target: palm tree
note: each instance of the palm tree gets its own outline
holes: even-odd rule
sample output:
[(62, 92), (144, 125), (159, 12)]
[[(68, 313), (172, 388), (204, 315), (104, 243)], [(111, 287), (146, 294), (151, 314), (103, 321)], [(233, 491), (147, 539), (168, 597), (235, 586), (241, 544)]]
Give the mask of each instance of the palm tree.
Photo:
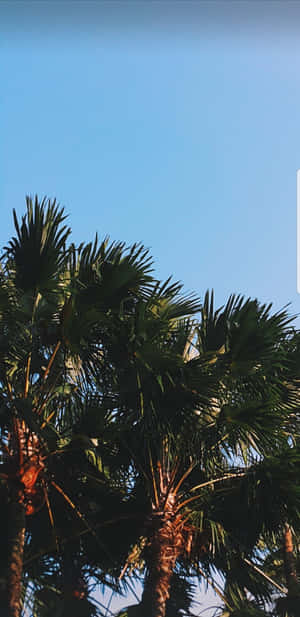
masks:
[[(0, 479), (5, 498), (9, 527), (6, 562), (1, 577), (2, 584), (0, 590), (3, 614), (13, 617), (20, 615), (20, 605), (24, 546), (30, 517), (40, 509), (47, 510), (50, 523), (54, 529), (54, 516), (51, 503), (54, 490), (78, 519), (89, 529), (86, 517), (67, 494), (63, 481), (59, 484), (53, 475), (53, 461), (72, 440), (72, 425), (79, 422), (87, 395), (94, 390), (95, 374), (101, 387), (101, 406), (100, 414), (104, 418), (111, 389), (108, 376), (111, 369), (106, 361), (105, 342), (109, 335), (110, 324), (130, 312), (139, 295), (146, 296), (153, 283), (151, 259), (143, 247), (136, 245), (128, 249), (121, 243), (109, 244), (107, 240), (99, 244), (97, 238), (93, 244), (82, 245), (77, 249), (67, 243), (71, 229), (65, 225), (65, 212), (54, 202), (27, 198), (27, 212), (20, 225), (14, 212), (16, 235), (4, 250), (0, 278), (0, 346), (1, 350), (0, 371), (0, 440), (1, 446)], [(80, 448), (86, 452), (94, 448), (85, 444)]]
[(288, 360), (283, 343), (290, 335), (290, 320), (285, 311), (271, 315), (270, 308), (253, 301), (232, 297), (222, 310), (214, 311), (213, 299), (206, 296), (199, 323), (191, 320), (192, 308), (185, 303), (176, 303), (175, 296), (165, 290), (162, 302), (159, 289), (148, 301), (141, 300), (136, 306), (136, 316), (126, 322), (123, 336), (118, 331), (118, 343), (124, 350), (124, 358), (115, 356), (113, 342), (109, 353), (118, 367), (118, 419), (121, 445), (127, 453), (129, 467), (132, 471), (131, 492), (145, 508), (138, 532), (140, 537), (126, 563), (132, 567), (143, 558), (146, 570), (141, 608), (146, 617), (165, 617), (172, 576), (177, 564), (202, 577), (206, 575), (201, 566), (207, 557), (228, 545), (228, 535), (221, 520), (209, 515), (210, 493), (252, 475), (254, 461), (265, 456), (271, 448), (275, 452), (285, 440), (283, 424), (295, 400), (282, 379), (288, 368)]
[[(165, 617), (175, 571), (208, 579), (214, 562), (227, 577), (233, 562), (240, 564), (241, 538), (237, 540), (218, 507), (227, 489), (229, 496), (256, 476), (255, 465), (287, 444), (287, 428), (298, 407), (296, 363), (297, 350), (291, 349), (290, 320), (285, 311), (272, 314), (270, 307), (232, 296), (224, 308), (215, 311), (212, 297), (206, 296), (203, 308), (196, 297), (183, 295), (181, 285), (172, 282), (158, 283), (152, 277), (152, 263), (147, 251), (137, 244), (128, 249), (121, 243), (96, 242), (76, 247), (67, 244), (70, 233), (63, 210), (53, 202), (27, 199), (27, 212), (20, 225), (14, 214), (16, 234), (4, 251), (0, 281), (0, 468), (1, 490), (9, 531), (0, 582), (1, 604), (6, 617), (18, 617), (20, 613), (24, 546), (26, 553), (26, 571), (39, 591), (36, 569), (64, 595), (63, 610), (66, 614), (87, 597), (87, 579), (95, 573), (103, 583), (117, 575), (126, 582), (126, 573), (138, 564), (146, 571), (141, 609), (147, 617)], [(248, 565), (244, 587), (259, 597), (260, 592), (251, 579)], [(295, 374), (291, 380), (291, 351)], [(42, 547), (40, 556), (35, 557), (39, 543)], [(133, 545), (127, 560), (128, 542)]]

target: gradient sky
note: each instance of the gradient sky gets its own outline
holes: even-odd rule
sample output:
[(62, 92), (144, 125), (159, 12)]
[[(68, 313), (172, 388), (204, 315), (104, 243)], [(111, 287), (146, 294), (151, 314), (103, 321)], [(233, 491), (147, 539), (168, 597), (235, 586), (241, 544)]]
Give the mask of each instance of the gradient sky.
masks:
[(90, 240), (96, 231), (113, 239), (144, 243), (154, 254), (158, 276), (164, 278), (171, 274), (202, 296), (207, 288), (214, 288), (218, 305), (223, 303), (232, 292), (259, 298), (263, 302), (273, 302), (276, 310), (291, 301), (291, 312), (298, 313), (300, 305), (296, 287), (296, 171), (300, 166), (300, 6), (298, 1), (190, 1), (55, 2), (2, 0), (0, 4), (1, 110), (0, 246), (4, 245), (12, 232), (12, 208), (23, 214), (26, 194), (56, 197), (69, 213), (75, 241)]

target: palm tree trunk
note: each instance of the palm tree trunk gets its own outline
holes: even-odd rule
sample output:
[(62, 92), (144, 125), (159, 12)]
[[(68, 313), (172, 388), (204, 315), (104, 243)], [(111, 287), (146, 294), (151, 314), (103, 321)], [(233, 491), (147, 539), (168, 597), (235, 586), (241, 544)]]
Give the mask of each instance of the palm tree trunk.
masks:
[(166, 609), (166, 603), (170, 595), (170, 586), (172, 577), (177, 559), (181, 552), (183, 544), (181, 531), (177, 527), (175, 517), (169, 512), (164, 514), (156, 520), (152, 515), (154, 530), (150, 536), (148, 554), (146, 559), (147, 563), (147, 574), (145, 582), (141, 605), (144, 617), (165, 617)]
[(289, 525), (286, 522), (285, 526), (284, 537), (284, 565), (286, 581), (288, 590), (288, 594), (294, 596), (300, 594), (300, 588), (297, 575), (295, 559), (293, 549), (293, 544), (292, 533)]
[[(31, 502), (38, 475), (43, 467), (43, 463), (40, 459), (40, 446), (37, 437), (27, 429), (24, 422), (14, 418), (14, 429), (10, 436), (9, 441), (12, 452), (11, 460), (7, 464), (8, 479), (7, 490), (7, 513), (8, 519), (7, 523), (8, 533), (7, 544), (4, 550), (6, 555), (3, 560), (5, 573), (3, 579), (1, 571), (0, 586), (1, 617), (19, 617), (21, 610), (22, 576), (23, 570), (23, 560), (26, 524), (26, 516), (33, 507)], [(1, 472), (5, 467), (5, 462), (1, 467)]]
[(7, 575), (7, 607), (6, 612), (9, 617), (20, 617), (21, 607), (22, 578), (23, 566), (23, 559), (25, 536), (25, 507), (23, 501), (23, 493), (22, 489), (16, 486), (10, 492), (10, 496), (11, 500), (9, 510), (10, 519), (9, 523), (10, 527), (10, 531)]

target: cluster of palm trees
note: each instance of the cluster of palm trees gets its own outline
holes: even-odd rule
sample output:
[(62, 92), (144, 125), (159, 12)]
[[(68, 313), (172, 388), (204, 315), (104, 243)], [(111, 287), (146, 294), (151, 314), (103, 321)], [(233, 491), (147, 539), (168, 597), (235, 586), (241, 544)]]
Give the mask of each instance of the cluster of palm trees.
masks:
[(130, 617), (175, 617), (192, 613), (193, 587), (196, 580), (214, 589), (219, 606), (215, 613), (224, 617), (300, 616), (300, 589), (297, 573), (299, 558), (300, 463), (299, 432), (300, 334), (285, 310), (276, 313), (258, 301), (231, 296), (225, 306), (216, 311), (212, 294), (207, 293), (202, 303), (196, 296), (184, 294), (179, 283), (156, 281), (149, 252), (141, 245), (127, 246), (107, 240), (73, 246), (63, 209), (53, 201), (27, 198), (27, 212), (20, 222), (14, 213), (15, 235), (2, 251), (0, 277), (0, 471), (1, 517), (0, 601), (2, 617), (18, 617), (22, 614), (37, 617), (90, 617), (106, 613), (92, 593), (97, 586), (123, 592), (142, 580), (142, 600), (121, 613)]

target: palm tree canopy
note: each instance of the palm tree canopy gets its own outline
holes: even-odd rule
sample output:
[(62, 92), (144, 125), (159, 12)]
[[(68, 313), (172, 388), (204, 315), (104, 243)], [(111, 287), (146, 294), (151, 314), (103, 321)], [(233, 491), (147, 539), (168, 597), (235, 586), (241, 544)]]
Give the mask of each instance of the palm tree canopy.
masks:
[[(120, 589), (132, 577), (145, 573), (141, 610), (156, 617), (176, 612), (175, 589), (182, 580), (187, 609), (192, 594), (187, 582), (192, 574), (210, 583), (216, 570), (224, 577), (224, 590), (218, 590), (231, 616), (262, 614), (262, 603), (273, 597), (272, 578), (260, 580), (258, 569), (260, 546), (266, 553), (286, 519), (297, 528), (300, 501), (298, 440), (299, 418), (299, 337), (286, 310), (273, 313), (270, 305), (232, 295), (224, 306), (215, 310), (213, 294), (206, 293), (203, 304), (195, 294), (184, 294), (181, 283), (155, 280), (151, 255), (142, 245), (97, 240), (75, 247), (70, 241), (70, 231), (64, 210), (54, 201), (27, 198), (27, 212), (20, 223), (14, 211), (15, 233), (2, 254), (0, 278), (0, 489), (3, 496), (3, 521), (9, 522), (12, 502), (17, 501), (24, 531), (24, 573), (35, 591), (34, 610), (41, 615), (46, 603), (57, 606), (57, 597), (65, 590), (70, 602), (62, 610), (75, 612), (74, 597), (68, 590), (71, 583), (61, 573), (69, 558), (78, 587), (77, 608), (83, 598), (89, 615), (95, 610), (88, 598), (88, 585), (92, 578)], [(14, 538), (8, 538), (4, 552), (8, 560)], [(1, 566), (0, 578), (4, 579), (5, 563)], [(250, 592), (257, 604), (247, 602)]]

